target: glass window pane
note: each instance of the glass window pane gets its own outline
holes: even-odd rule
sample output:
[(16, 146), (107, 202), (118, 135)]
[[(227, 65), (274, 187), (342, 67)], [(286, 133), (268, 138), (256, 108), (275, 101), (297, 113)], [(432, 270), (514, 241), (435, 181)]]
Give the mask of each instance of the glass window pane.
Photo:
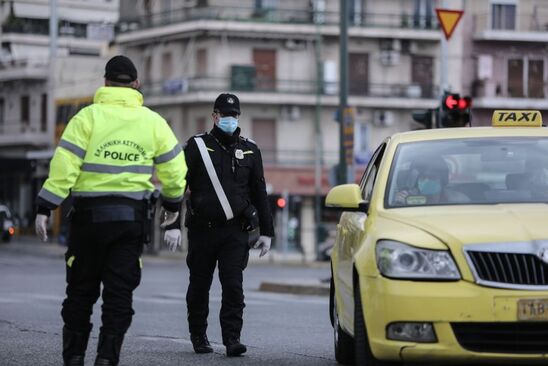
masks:
[(523, 76), (523, 68), (524, 64), (522, 59), (512, 59), (508, 61), (508, 97), (524, 97)]
[(398, 148), (391, 168), (386, 199), (388, 207), (466, 204), (488, 204), (530, 202), (539, 202), (548, 203), (548, 138), (523, 137), (513, 138), (472, 138), (409, 143), (401, 144)]
[(544, 98), (544, 64), (543, 60), (530, 60), (528, 64), (528, 96), (531, 98)]

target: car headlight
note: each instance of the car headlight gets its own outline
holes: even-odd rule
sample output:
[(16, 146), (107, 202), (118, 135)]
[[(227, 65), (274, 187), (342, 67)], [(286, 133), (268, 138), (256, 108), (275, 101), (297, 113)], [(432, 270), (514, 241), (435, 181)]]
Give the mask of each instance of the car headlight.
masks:
[(387, 240), (382, 240), (377, 243), (376, 250), (376, 254), (377, 264), (380, 271), (386, 277), (410, 279), (426, 279), (449, 280), (456, 280), (460, 279), (460, 274), (454, 261), (448, 251), (430, 250), (413, 247), (399, 242)]

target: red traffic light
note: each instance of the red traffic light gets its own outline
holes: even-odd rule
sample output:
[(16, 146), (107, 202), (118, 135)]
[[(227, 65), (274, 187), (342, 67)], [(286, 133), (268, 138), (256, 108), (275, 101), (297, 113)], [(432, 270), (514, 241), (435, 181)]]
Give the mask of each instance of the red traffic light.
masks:
[(455, 108), (459, 103), (459, 97), (454, 95), (448, 95), (445, 99), (445, 104), (448, 109), (455, 109)]
[(283, 209), (286, 205), (286, 200), (282, 197), (281, 197), (276, 200), (276, 204), (278, 207)]
[(450, 94), (445, 97), (444, 104), (447, 109), (451, 110), (455, 110), (457, 109), (462, 110), (467, 109), (471, 107), (471, 98), (469, 97), (462, 97), (462, 98), (457, 94)]
[(464, 97), (459, 99), (458, 104), (459, 109), (466, 109), (471, 107), (471, 99), (468, 97)]

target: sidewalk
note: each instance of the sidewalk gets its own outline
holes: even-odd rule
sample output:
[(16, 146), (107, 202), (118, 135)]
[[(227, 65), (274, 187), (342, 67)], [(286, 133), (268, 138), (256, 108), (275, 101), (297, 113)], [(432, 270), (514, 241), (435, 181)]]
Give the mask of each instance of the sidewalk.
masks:
[[(301, 278), (289, 279), (272, 279), (261, 282), (258, 290), (266, 292), (284, 293), (300, 295), (314, 295), (327, 296), (329, 293), (329, 278)], [(49, 242), (43, 243), (39, 241), (33, 236), (19, 236), (14, 238), (10, 243), (0, 244), (0, 252), (5, 249), (13, 253), (38, 256), (58, 259), (63, 260), (67, 248), (50, 239)], [(299, 253), (288, 253), (283, 255), (274, 251), (270, 252), (266, 256), (259, 258), (260, 250), (250, 250), (249, 265), (256, 268), (265, 266), (286, 267), (294, 267), (314, 269), (329, 269), (330, 262), (303, 262), (302, 257)], [(169, 261), (179, 261), (184, 263), (186, 256), (186, 252), (179, 251), (174, 253), (167, 250), (162, 250), (156, 254), (147, 254), (145, 249), (144, 257), (146, 262)]]

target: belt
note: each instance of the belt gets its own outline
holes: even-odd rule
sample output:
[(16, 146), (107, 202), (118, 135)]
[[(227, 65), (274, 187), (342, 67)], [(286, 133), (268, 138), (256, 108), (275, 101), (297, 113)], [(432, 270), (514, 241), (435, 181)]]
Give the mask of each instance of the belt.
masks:
[(241, 227), (243, 223), (242, 218), (238, 217), (228, 220), (210, 220), (196, 216), (197, 215), (190, 215), (188, 227), (193, 228), (217, 228), (237, 226)]
[(125, 198), (113, 197), (102, 197), (100, 198), (89, 198), (77, 200), (74, 204), (75, 209), (72, 218), (73, 222), (80, 223), (91, 223), (116, 222), (143, 222), (146, 218), (144, 202)]

